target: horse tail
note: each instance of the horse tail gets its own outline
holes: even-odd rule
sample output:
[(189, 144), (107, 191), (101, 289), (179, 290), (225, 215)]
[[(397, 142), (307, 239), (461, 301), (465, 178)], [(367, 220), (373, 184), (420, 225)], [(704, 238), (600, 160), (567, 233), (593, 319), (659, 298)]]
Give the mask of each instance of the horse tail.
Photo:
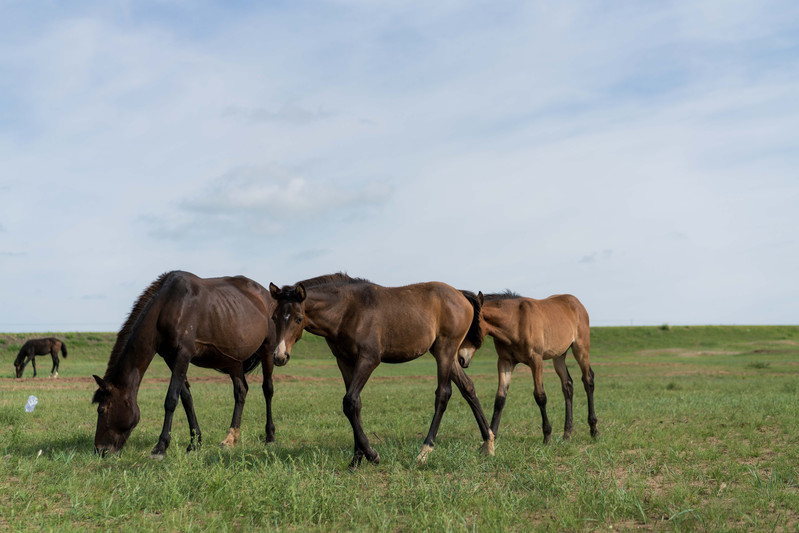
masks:
[(64, 358), (67, 358), (67, 354), (68, 354), (66, 345), (62, 340), (61, 342), (61, 352)]
[[(243, 372), (246, 374), (249, 374), (257, 368), (261, 362), (261, 354), (258, 352), (256, 352), (242, 363)], [(217, 368), (216, 371), (220, 373), (227, 373), (226, 370)]]
[(474, 345), (475, 349), (479, 349), (482, 345), (484, 337), (480, 323), (480, 318), (483, 300), (482, 293), (478, 295), (470, 291), (463, 290), (459, 291), (464, 295), (471, 305), (473, 309), (473, 318), (465, 338), (471, 342)]
[(246, 375), (251, 372), (257, 368), (261, 362), (261, 356), (260, 352), (257, 352), (251, 356), (246, 360), (244, 361), (243, 366), (243, 370)]

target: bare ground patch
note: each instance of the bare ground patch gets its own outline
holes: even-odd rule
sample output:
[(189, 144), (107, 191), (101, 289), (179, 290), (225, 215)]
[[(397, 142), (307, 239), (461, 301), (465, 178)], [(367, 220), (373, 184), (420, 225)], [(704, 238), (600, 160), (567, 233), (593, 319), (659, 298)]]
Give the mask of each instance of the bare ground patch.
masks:
[(737, 354), (742, 352), (736, 351), (708, 350), (691, 350), (683, 348), (666, 348), (662, 349), (639, 350), (636, 354), (643, 357), (652, 357), (668, 355), (682, 357), (699, 357), (706, 356), (729, 355)]

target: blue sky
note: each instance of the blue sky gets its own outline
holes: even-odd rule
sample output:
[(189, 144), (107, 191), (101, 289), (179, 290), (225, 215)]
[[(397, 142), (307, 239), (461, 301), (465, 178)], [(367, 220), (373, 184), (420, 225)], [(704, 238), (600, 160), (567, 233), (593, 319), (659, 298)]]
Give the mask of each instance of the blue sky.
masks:
[(798, 324), (799, 291), (799, 173), (799, 5), (794, 2), (369, 2), (354, 0), (311, 2), (25, 2), (0, 0), (0, 265), (0, 331), (117, 331), (141, 290), (164, 271), (182, 269), (204, 276), (243, 274), (263, 283), (285, 284), (339, 270), (389, 286), (437, 279), (461, 288), (491, 292), (509, 289), (536, 298), (569, 291), (583, 300), (595, 325), (666, 324)]

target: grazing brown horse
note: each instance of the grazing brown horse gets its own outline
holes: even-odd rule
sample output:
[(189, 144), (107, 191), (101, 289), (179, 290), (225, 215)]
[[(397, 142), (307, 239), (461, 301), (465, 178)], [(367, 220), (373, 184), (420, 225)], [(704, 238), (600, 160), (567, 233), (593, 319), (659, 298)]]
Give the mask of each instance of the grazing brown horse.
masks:
[[(354, 455), (350, 467), (357, 467), (364, 457), (375, 464), (379, 462), (379, 454), (371, 448), (362, 425), (360, 394), (371, 374), (380, 363), (400, 363), (413, 360), (430, 351), (436, 360), (438, 383), (435, 396), (435, 413), (422, 449), (417, 459), (423, 463), (432, 450), (441, 419), (451, 394), (450, 380), (454, 381), (472, 409), (481, 431), (484, 453), (493, 454), (493, 438), (471, 382), (456, 361), (458, 347), (467, 335), (477, 335), (480, 299), (472, 294), (472, 301), (459, 291), (443, 283), (434, 282), (389, 288), (339, 273), (310, 279), (281, 289), (270, 283), (270, 291), (277, 304), (274, 316), (276, 332), (275, 364), (285, 364), (289, 358), (291, 349), (304, 330), (324, 337), (336, 359), (346, 387), (342, 410), (352, 426), (354, 437)], [(479, 344), (481, 340), (475, 337), (472, 342)]]
[(165, 401), (165, 415), (162, 432), (151, 454), (156, 458), (162, 458), (169, 444), (173, 414), (179, 397), (187, 414), (191, 438), (189, 451), (201, 442), (201, 434), (194, 411), (193, 401), (186, 376), (189, 364), (216, 369), (230, 375), (233, 382), (235, 404), (229, 433), (222, 444), (231, 447), (238, 441), (242, 411), (248, 388), (244, 375), (262, 362), (264, 370), (263, 390), (267, 408), (266, 442), (274, 441), (271, 401), (273, 393), (272, 372), (273, 368), (272, 345), (274, 330), (271, 318), (275, 303), (266, 289), (254, 281), (242, 276), (203, 279), (187, 272), (173, 271), (162, 275), (141, 294), (116, 339), (104, 378), (94, 376), (99, 388), (94, 394), (93, 403), (99, 403), (95, 447), (97, 453), (116, 452), (122, 448), (139, 419), (137, 396), (141, 381), (156, 352), (165, 360), (172, 373)]
[[(582, 380), (587, 394), (588, 406), (588, 421), (592, 437), (597, 438), (599, 434), (593, 400), (594, 384), (594, 374), (589, 362), (590, 337), (588, 313), (578, 299), (571, 295), (557, 295), (541, 300), (525, 298), (511, 292), (485, 295), (480, 318), (482, 340), (487, 333), (493, 337), (498, 358), (498, 386), (491, 426), (492, 431), (496, 436), (513, 371), (519, 362), (528, 365), (532, 370), (534, 382), (534, 398), (541, 411), (544, 443), (550, 442), (551, 428), (546, 412), (546, 396), (542, 383), (543, 360), (552, 359), (557, 373), (561, 381), (565, 402), (565, 421), (563, 439), (569, 441), (573, 427), (572, 411), (573, 383), (565, 362), (569, 347), (582, 372)], [(458, 353), (467, 362), (478, 347), (467, 337)]]
[(35, 356), (50, 354), (52, 359), (53, 365), (50, 376), (57, 379), (60, 362), (58, 352), (60, 351), (64, 358), (67, 358), (67, 348), (64, 342), (54, 337), (47, 338), (31, 339), (25, 342), (18, 354), (15, 360), (14, 364), (16, 371), (16, 378), (21, 378), (26, 365), (30, 361), (33, 368), (33, 377), (36, 377), (37, 371), (35, 361)]

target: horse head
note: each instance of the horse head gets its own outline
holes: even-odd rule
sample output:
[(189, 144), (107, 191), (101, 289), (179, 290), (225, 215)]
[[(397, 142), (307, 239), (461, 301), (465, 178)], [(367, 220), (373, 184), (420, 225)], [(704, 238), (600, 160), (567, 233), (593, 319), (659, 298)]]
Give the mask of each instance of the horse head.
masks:
[(484, 297), (481, 291), (476, 294), (470, 291), (460, 291), (471, 304), (473, 309), (473, 319), (466, 336), (462, 342), (458, 350), (457, 355), (458, 362), (462, 368), (468, 368), (472, 358), (477, 349), (481, 348), (486, 332), (484, 326), (484, 319), (482, 315), (482, 306), (484, 302)]
[(96, 375), (93, 376), (99, 387), (94, 395), (92, 403), (97, 403), (98, 418), (95, 439), (95, 452), (103, 456), (109, 452), (115, 453), (121, 450), (140, 418), (139, 408), (135, 398), (122, 389), (110, 383)]
[(270, 283), (270, 294), (276, 300), (277, 304), (272, 318), (276, 329), (276, 341), (277, 345), (273, 353), (274, 364), (279, 367), (286, 364), (290, 358), (290, 351), (294, 344), (301, 338), (305, 324), (305, 307), (304, 303), (307, 295), (304, 287), (301, 282), (293, 286), (284, 286), (281, 290), (274, 283)]

